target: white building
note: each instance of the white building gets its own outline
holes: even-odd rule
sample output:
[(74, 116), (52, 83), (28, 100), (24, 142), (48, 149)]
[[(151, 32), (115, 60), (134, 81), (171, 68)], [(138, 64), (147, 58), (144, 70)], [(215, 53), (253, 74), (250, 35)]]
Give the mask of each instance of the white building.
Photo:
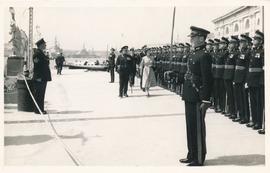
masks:
[(222, 36), (227, 37), (234, 35), (246, 34), (250, 36), (254, 36), (255, 31), (258, 30), (263, 31), (263, 7), (261, 6), (242, 6), (238, 8), (237, 8), (222, 16), (217, 18), (212, 21), (215, 25), (215, 29), (214, 34), (216, 38), (221, 38)]

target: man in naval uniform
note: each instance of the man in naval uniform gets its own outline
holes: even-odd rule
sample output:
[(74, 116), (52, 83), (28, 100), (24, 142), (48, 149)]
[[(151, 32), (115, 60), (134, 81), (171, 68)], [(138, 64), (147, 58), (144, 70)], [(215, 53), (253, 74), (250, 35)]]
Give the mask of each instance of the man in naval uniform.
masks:
[(182, 163), (189, 163), (188, 166), (203, 166), (205, 160), (206, 150), (206, 143), (205, 139), (206, 135), (205, 122), (205, 115), (207, 110), (211, 104), (210, 99), (213, 80), (212, 81), (211, 66), (211, 58), (210, 54), (206, 52), (205, 47), (205, 41), (207, 36), (210, 32), (204, 29), (192, 26), (190, 26), (191, 32), (190, 36), (191, 44), (194, 50), (190, 56), (187, 63), (187, 67), (188, 69), (185, 75), (185, 80), (183, 88), (183, 96), (182, 98), (185, 102), (186, 127), (187, 135), (188, 153), (186, 158), (178, 160)]
[(116, 61), (116, 70), (119, 74), (119, 97), (122, 98), (123, 96), (128, 97), (127, 92), (128, 89), (129, 73), (130, 70), (128, 64), (128, 57), (130, 60), (130, 56), (128, 54), (128, 46), (123, 46), (120, 51), (121, 54), (118, 57)]
[(239, 113), (239, 117), (235, 119), (232, 120), (235, 122), (241, 122), (241, 124), (243, 124), (248, 123), (250, 119), (249, 112), (249, 107), (246, 90), (245, 88), (247, 87), (246, 82), (247, 75), (248, 71), (248, 69), (251, 53), (248, 47), (249, 42), (253, 41), (252, 40), (249, 36), (242, 34), (240, 38), (240, 51), (238, 56), (237, 56), (235, 64), (234, 81), (235, 98), (237, 111)]
[[(33, 55), (33, 59), (34, 65), (33, 72), (34, 92), (34, 96), (37, 103), (40, 109), (43, 114), (47, 114), (47, 113), (44, 109), (44, 101), (47, 82), (52, 80), (51, 78), (51, 74), (49, 64), (49, 57), (44, 54), (44, 52), (46, 49), (46, 43), (43, 38), (36, 42), (36, 44), (37, 48)], [(39, 110), (35, 107), (34, 111), (36, 114), (40, 114)]]
[(255, 33), (254, 42), (254, 47), (252, 51), (251, 52), (251, 57), (249, 62), (249, 66), (247, 78), (247, 84), (249, 89), (250, 95), (250, 99), (251, 111), (252, 121), (249, 125), (249, 127), (253, 127), (254, 131), (262, 128), (263, 118), (263, 112), (262, 101), (261, 96), (262, 98), (262, 86), (260, 83), (261, 78), (262, 80), (263, 71), (264, 55), (263, 42), (264, 34), (261, 32), (257, 30)]

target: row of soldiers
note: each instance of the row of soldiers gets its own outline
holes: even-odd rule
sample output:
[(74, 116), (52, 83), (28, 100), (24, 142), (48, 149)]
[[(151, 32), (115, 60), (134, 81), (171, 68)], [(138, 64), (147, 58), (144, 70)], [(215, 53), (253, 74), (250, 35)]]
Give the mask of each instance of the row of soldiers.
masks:
[[(264, 34), (258, 30), (257, 30), (253, 39), (243, 33), (238, 39), (238, 36), (232, 36), (229, 38), (222, 37), (221, 39), (209, 39), (206, 43), (206, 52), (212, 56), (212, 77), (214, 80), (212, 92), (212, 107), (215, 111), (215, 112), (223, 114), (234, 122), (238, 122), (259, 131), (260, 134), (264, 134), (264, 121), (264, 46)], [(158, 84), (162, 87), (170, 90), (180, 95), (181, 97), (183, 90), (183, 84), (185, 81), (185, 74), (188, 69), (187, 65), (189, 58), (193, 51), (189, 43), (180, 43), (172, 46), (154, 47), (150, 48), (151, 55), (155, 57), (154, 68), (155, 73)], [(145, 46), (144, 48), (135, 50), (135, 54), (138, 60), (144, 52)]]

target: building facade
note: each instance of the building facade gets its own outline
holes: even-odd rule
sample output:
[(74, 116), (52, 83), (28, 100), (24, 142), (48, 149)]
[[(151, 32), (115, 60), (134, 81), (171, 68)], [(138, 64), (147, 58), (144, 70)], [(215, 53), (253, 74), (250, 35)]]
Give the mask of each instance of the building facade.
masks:
[(250, 36), (254, 36), (255, 31), (258, 30), (263, 31), (263, 7), (261, 6), (242, 6), (238, 8), (237, 8), (222, 16), (217, 18), (212, 21), (215, 25), (215, 29), (214, 34), (216, 38), (227, 37), (234, 35), (246, 34)]

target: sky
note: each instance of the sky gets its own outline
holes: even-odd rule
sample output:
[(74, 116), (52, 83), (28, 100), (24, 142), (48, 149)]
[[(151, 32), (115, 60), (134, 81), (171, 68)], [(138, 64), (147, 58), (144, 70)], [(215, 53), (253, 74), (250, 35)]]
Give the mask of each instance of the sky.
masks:
[[(165, 6), (127, 6), (125, 7), (101, 6), (91, 7), (34, 7), (34, 41), (37, 41), (36, 26), (39, 26), (39, 32), (46, 41), (49, 48), (53, 47), (56, 36), (62, 48), (72, 50), (80, 50), (85, 43), (86, 49), (103, 50), (112, 47), (119, 49), (122, 45), (127, 45), (131, 47), (139, 48), (145, 44), (152, 45), (170, 43), (172, 26), (173, 7)], [(222, 6), (215, 7), (211, 6), (176, 6), (174, 37), (174, 42), (189, 42), (187, 35), (189, 34), (191, 25), (202, 27), (213, 32), (215, 27), (212, 20), (238, 7), (236, 6)], [(28, 33), (28, 7), (15, 7), (15, 17), (18, 26)], [(9, 30), (9, 25), (11, 16), (7, 7), (5, 14), (5, 43), (10, 39)]]

